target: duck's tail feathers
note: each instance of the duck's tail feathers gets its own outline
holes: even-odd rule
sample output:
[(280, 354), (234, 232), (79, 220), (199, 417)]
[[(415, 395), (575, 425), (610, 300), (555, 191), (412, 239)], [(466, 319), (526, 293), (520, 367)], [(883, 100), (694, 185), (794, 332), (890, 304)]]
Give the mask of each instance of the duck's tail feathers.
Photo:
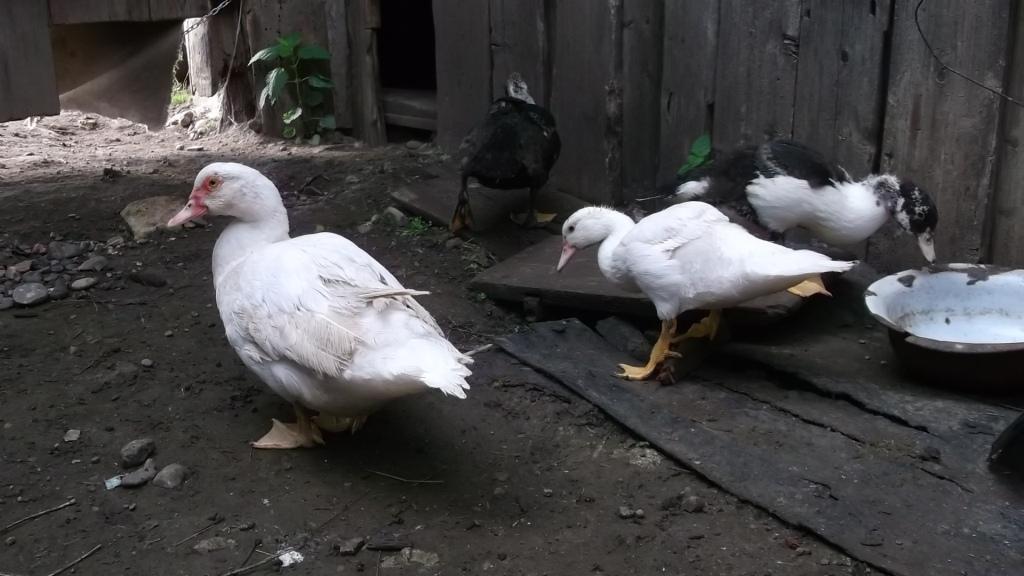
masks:
[(473, 374), (468, 367), (474, 362), (472, 358), (460, 352), (446, 340), (439, 338), (420, 338), (410, 341), (404, 353), (416, 358), (419, 366), (419, 379), (428, 387), (440, 390), (444, 394), (462, 399), (466, 399), (466, 391), (471, 388), (466, 379)]

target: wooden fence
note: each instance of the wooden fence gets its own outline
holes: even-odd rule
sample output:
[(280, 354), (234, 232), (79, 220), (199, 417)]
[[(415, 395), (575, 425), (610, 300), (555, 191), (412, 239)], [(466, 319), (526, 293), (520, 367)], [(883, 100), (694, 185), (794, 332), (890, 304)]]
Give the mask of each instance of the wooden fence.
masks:
[[(553, 185), (594, 202), (625, 203), (672, 179), (696, 136), (711, 131), (715, 146), (727, 148), (773, 136), (793, 136), (836, 158), (856, 177), (881, 169), (914, 180), (936, 198), (941, 213), (936, 245), (941, 259), (1024, 265), (1024, 153), (1017, 144), (1024, 131), (1024, 111), (942, 68), (932, 57), (914, 23), (915, 0), (621, 0), (491, 0), (487, 2), (434, 1), (438, 70), (438, 141), (453, 148), (470, 127), (480, 120), (510, 69), (523, 73), (539, 101), (553, 109), (563, 140), (563, 154), (553, 176)], [(943, 61), (992, 87), (1024, 98), (1024, 38), (1013, 47), (1024, 23), (1013, 0), (928, 0), (920, 10), (920, 25)], [(885, 270), (921, 262), (913, 241), (894, 239), (895, 227), (889, 227), (866, 247), (868, 260)]]

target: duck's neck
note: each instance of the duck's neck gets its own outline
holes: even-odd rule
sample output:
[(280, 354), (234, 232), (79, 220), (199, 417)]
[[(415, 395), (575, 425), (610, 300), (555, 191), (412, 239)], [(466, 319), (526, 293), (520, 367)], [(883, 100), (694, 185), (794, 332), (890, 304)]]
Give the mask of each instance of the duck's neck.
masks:
[(212, 259), (215, 286), (219, 284), (224, 275), (255, 251), (268, 245), (289, 239), (289, 226), (287, 213), (283, 205), (266, 206), (258, 216), (235, 220), (228, 225), (219, 237), (214, 248)]
[(608, 236), (601, 242), (598, 252), (598, 261), (599, 267), (604, 275), (613, 282), (620, 283), (625, 283), (625, 272), (615, 259), (615, 250), (619, 245), (624, 237), (635, 225), (634, 221), (628, 216), (620, 212), (608, 209), (606, 213), (605, 224), (608, 228)]

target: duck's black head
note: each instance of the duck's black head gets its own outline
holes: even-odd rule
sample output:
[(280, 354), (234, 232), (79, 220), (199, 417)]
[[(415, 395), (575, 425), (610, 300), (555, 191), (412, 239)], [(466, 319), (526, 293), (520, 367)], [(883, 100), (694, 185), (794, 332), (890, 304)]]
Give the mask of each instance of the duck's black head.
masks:
[(935, 204), (931, 197), (914, 183), (903, 179), (895, 192), (891, 206), (893, 217), (902, 228), (915, 235), (918, 241), (922, 253), (929, 262), (933, 262), (935, 258), (934, 243), (934, 233), (938, 220), (938, 212)]

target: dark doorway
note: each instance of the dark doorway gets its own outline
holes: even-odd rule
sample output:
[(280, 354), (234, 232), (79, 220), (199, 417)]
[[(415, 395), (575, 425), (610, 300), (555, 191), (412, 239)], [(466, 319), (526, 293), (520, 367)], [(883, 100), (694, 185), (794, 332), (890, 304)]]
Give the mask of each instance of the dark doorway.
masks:
[(431, 0), (381, 0), (381, 27), (379, 37), (379, 65), (385, 119), (388, 125), (434, 131), (436, 124), (436, 72), (434, 26)]

